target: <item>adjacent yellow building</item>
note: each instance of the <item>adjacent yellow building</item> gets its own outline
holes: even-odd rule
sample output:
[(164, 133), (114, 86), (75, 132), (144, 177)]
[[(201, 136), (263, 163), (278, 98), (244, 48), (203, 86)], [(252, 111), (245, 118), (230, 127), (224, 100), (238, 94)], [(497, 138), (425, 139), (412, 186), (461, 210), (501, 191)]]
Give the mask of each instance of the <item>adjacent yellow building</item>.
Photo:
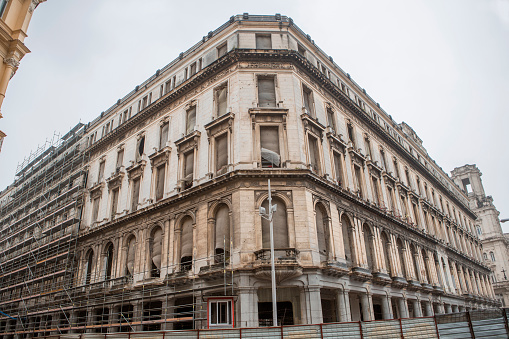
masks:
[[(2, 61), (0, 64), (0, 120), (2, 117), (1, 106), (3, 102), (8, 83), (18, 68), (20, 60), (31, 51), (24, 45), (24, 40), (27, 36), (26, 32), (34, 10), (38, 5), (47, 0), (0, 0), (0, 56)], [(0, 130), (0, 152), (2, 146), (3, 140), (6, 134)]]

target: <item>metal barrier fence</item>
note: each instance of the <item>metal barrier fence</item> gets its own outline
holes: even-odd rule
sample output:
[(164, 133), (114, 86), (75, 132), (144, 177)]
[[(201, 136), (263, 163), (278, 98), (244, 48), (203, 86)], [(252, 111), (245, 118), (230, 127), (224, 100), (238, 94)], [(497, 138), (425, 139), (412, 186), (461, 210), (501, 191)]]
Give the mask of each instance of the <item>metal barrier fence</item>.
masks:
[(310, 325), (300, 325), (273, 327), (195, 330), (152, 332), (135, 332), (68, 334), (55, 335), (46, 337), (53, 339), (168, 339), (172, 338), (185, 339), (255, 339), (266, 338), (299, 339), (389, 339), (397, 338), (402, 339), (474, 339), (478, 338), (503, 339), (509, 338), (509, 325), (508, 321), (509, 309), (493, 309), (437, 315), (431, 317), (385, 320), (362, 322), (333, 323)]

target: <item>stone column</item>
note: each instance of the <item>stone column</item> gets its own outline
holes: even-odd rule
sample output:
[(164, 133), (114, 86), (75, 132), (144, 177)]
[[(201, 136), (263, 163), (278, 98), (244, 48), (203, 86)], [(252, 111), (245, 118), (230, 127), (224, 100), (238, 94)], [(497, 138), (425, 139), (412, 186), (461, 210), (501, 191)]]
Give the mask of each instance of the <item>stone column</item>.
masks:
[(339, 317), (339, 321), (342, 322), (347, 322), (351, 321), (350, 307), (349, 302), (349, 294), (348, 290), (337, 290), (336, 294), (337, 304), (337, 310)]
[(434, 314), (431, 301), (426, 301), (425, 304), (425, 316), (433, 316)]
[(444, 304), (445, 308), (445, 313), (452, 313), (452, 308), (450, 304)]
[(381, 297), (382, 306), (381, 304), (382, 312), (382, 316), (384, 320), (391, 319), (393, 319), (390, 301), (390, 297), (386, 295), (384, 296)]
[(371, 293), (367, 292), (368, 293), (360, 293), (360, 298), (362, 309), (363, 320), (365, 321), (374, 320), (374, 316), (372, 306), (372, 300)]
[(415, 317), (422, 317), (422, 310), (421, 303), (419, 299), (415, 299), (414, 301), (413, 299), (414, 316)]
[(400, 314), (400, 318), (407, 318), (409, 317), (409, 313), (408, 308), (407, 301), (406, 297), (401, 297), (403, 298), (398, 298), (398, 305)]
[(459, 311), (458, 305), (452, 305), (452, 312), (454, 313), (458, 313)]
[(239, 310), (236, 316), (237, 320), (237, 327), (258, 327), (258, 302), (257, 289), (254, 287), (239, 287), (238, 298), (238, 305), (237, 310)]
[(439, 314), (444, 314), (445, 312), (444, 307), (444, 303), (442, 302), (438, 302), (437, 305), (437, 310)]
[(307, 304), (306, 310), (307, 312), (307, 324), (318, 324), (323, 322), (323, 317), (321, 303), (320, 286), (305, 286), (304, 289), (305, 300)]

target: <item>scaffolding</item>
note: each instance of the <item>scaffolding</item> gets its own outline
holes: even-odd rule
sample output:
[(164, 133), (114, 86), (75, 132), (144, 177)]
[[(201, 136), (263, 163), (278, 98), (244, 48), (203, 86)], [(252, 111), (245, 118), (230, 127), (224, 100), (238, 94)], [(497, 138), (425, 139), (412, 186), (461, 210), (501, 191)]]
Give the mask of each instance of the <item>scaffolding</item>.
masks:
[(33, 152), (17, 167), (15, 181), (0, 194), (0, 333), (9, 333), (6, 338), (12, 337), (12, 333), (18, 331), (28, 331), (30, 324), (29, 315), (47, 309), (54, 301), (55, 294), (63, 291), (71, 285), (75, 268), (74, 256), (81, 214), (83, 189), (86, 178), (84, 166), (86, 162), (84, 148), (81, 141), (85, 130), (84, 125), (80, 123), (63, 136), (56, 134)]

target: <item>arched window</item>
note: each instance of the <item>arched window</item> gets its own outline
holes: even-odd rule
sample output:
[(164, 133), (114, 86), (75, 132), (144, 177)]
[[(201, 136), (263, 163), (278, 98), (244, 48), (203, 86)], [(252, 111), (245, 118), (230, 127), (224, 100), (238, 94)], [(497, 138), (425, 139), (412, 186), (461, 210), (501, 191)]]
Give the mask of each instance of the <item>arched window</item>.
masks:
[[(286, 206), (282, 200), (278, 198), (272, 198), (272, 205), (277, 205), (277, 211), (273, 213), (272, 218), (273, 216), (274, 248), (288, 248), (289, 246)], [(262, 217), (262, 247), (266, 249), (270, 248), (270, 222)], [(265, 200), (262, 205), (268, 213), (269, 210), (268, 207), (268, 200)]]
[(93, 268), (94, 254), (92, 250), (89, 250), (87, 253), (86, 257), (85, 270), (84, 269), (85, 275), (85, 284), (90, 284), (91, 282), (92, 272)]
[(215, 218), (214, 243), (214, 254), (216, 263), (222, 263), (229, 257), (230, 251), (230, 222), (229, 209), (226, 204), (221, 204), (216, 211)]
[(367, 262), (368, 267), (370, 271), (374, 271), (374, 262), (373, 257), (374, 259), (373, 253), (374, 255), (373, 246), (373, 235), (368, 225), (364, 223), (363, 228), (363, 234), (365, 246), (365, 250)]
[(426, 281), (430, 284), (431, 284), (431, 280), (430, 278), (431, 276), (429, 270), (427, 260), (428, 262), (428, 258), (424, 249), (423, 248), (421, 252), (424, 263), (425, 270), (424, 270)]
[(127, 276), (131, 276), (131, 278), (134, 274), (134, 264), (135, 260), (136, 244), (136, 239), (133, 235), (128, 239), (127, 244), (127, 253), (126, 260), (125, 275)]
[(388, 276), (392, 276), (394, 272), (392, 272), (390, 261), (390, 254), (389, 256), (390, 250), (390, 243), (387, 236), (385, 232), (382, 232), (381, 235), (382, 244), (382, 248), (383, 252), (385, 265), (387, 272)]
[(186, 271), (190, 270), (192, 266), (193, 246), (193, 221), (190, 216), (186, 216), (182, 221), (181, 226), (180, 263), (180, 271)]
[(315, 213), (316, 221), (316, 227), (319, 253), (327, 258), (329, 254), (330, 248), (330, 243), (329, 224), (327, 212), (322, 204), (317, 204)]
[(496, 261), (495, 258), (494, 252), (490, 252), (491, 261), (495, 262)]
[(151, 267), (150, 271), (150, 275), (152, 278), (160, 276), (161, 263), (162, 253), (162, 243), (163, 233), (161, 227), (157, 227), (152, 230), (149, 243), (150, 249), (149, 247), (150, 253), (150, 263)]
[(353, 253), (351, 247), (350, 234), (351, 224), (349, 218), (345, 215), (341, 216), (341, 221), (342, 235), (346, 261), (351, 263), (353, 260)]
[(420, 271), (418, 265), (418, 259), (417, 252), (413, 244), (410, 244), (411, 257), (414, 269), (415, 274), (415, 278), (418, 282), (420, 279)]
[(406, 269), (404, 255), (405, 251), (402, 240), (398, 238), (398, 239), (396, 242), (397, 249), (400, 261), (401, 269), (402, 276), (405, 278), (408, 278), (408, 273), (407, 275)]
[(488, 260), (488, 257), (486, 252), (483, 252), (483, 256), (484, 260)]
[(110, 242), (106, 247), (105, 255), (104, 260), (104, 279), (107, 280), (112, 279), (113, 265), (114, 245)]

